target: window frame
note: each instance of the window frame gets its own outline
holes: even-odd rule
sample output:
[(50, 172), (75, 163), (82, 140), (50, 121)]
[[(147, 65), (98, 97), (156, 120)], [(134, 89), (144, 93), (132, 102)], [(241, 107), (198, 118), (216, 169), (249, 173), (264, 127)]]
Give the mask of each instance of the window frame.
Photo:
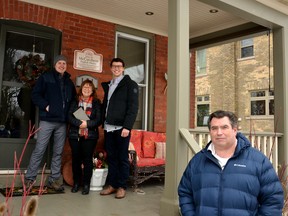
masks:
[[(117, 30), (115, 34), (115, 41), (117, 45), (115, 47), (115, 56), (118, 56), (118, 44), (119, 38), (123, 38), (129, 40), (139, 42), (145, 44), (145, 55), (144, 76), (144, 82), (142, 83), (137, 83), (139, 88), (143, 90), (143, 99), (142, 97), (143, 105), (142, 122), (142, 127), (136, 129), (148, 130), (149, 126), (148, 127), (149, 121), (148, 123), (149, 119), (148, 113), (149, 109), (148, 104), (149, 106), (149, 94), (150, 82), (149, 84), (150, 76), (149, 70), (150, 58), (149, 59), (150, 51), (150, 41), (148, 38), (136, 35), (131, 33), (127, 33), (120, 30)], [(139, 110), (138, 113), (139, 115)]]
[[(270, 117), (275, 115), (273, 114), (270, 115), (270, 101), (273, 100), (274, 102), (274, 90), (262, 89), (264, 90), (255, 90), (249, 91), (250, 99), (250, 116), (253, 117)], [(252, 115), (252, 102), (256, 102), (254, 101), (265, 101), (265, 115)], [(262, 91), (266, 94), (263, 96), (256, 96), (254, 97), (250, 95), (253, 93), (262, 92)], [(272, 95), (270, 94), (272, 91)], [(275, 102), (274, 105), (275, 107)]]
[[(240, 59), (242, 59), (254, 57), (254, 40), (253, 38), (250, 38), (242, 40), (240, 42)], [(249, 49), (251, 49), (252, 47), (252, 53), (251, 55), (243, 56), (243, 54), (244, 50)], [(248, 44), (243, 44), (243, 43), (247, 43)]]
[[(208, 111), (207, 113), (209, 117), (211, 106), (211, 96), (209, 95), (196, 95), (195, 98), (195, 106), (196, 104), (195, 112), (196, 110), (195, 119), (195, 123), (196, 127), (207, 127), (208, 125), (208, 120), (207, 118), (207, 122), (206, 126), (205, 124), (201, 125), (198, 125), (198, 106), (201, 105), (208, 105), (209, 109), (208, 107)], [(205, 97), (208, 97), (208, 100), (205, 100)], [(201, 98), (201, 101), (200, 101), (197, 99)]]
[(207, 75), (207, 49), (203, 49), (199, 50), (196, 50), (196, 61), (195, 72), (196, 76), (200, 76)]

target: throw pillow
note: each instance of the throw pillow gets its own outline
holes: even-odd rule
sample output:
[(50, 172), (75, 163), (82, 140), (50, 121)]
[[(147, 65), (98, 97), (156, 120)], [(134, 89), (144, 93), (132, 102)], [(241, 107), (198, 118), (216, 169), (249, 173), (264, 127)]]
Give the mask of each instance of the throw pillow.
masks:
[(148, 131), (144, 131), (143, 134), (143, 142), (142, 146), (143, 154), (145, 158), (155, 158), (156, 148), (155, 146), (155, 142), (164, 142), (166, 141), (166, 137), (165, 133), (161, 133)]
[(164, 159), (166, 159), (166, 142), (155, 142), (156, 149), (155, 158)]
[(157, 133), (152, 132), (148, 131), (144, 131), (146, 132), (143, 132), (143, 142), (142, 146), (144, 158), (154, 158), (155, 156), (155, 146), (154, 142), (157, 141)]

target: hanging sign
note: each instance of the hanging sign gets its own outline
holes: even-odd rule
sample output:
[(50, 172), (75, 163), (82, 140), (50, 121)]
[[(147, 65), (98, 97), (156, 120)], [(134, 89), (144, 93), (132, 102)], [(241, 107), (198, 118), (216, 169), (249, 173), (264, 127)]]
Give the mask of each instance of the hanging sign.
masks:
[(86, 48), (82, 50), (75, 50), (74, 53), (74, 58), (73, 67), (74, 69), (88, 71), (102, 73), (103, 60), (103, 56), (101, 54), (97, 54), (94, 50), (87, 48)]

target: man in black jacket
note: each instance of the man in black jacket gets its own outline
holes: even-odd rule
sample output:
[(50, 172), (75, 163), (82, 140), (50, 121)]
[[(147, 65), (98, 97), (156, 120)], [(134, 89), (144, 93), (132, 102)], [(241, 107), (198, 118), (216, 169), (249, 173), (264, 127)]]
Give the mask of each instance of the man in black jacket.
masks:
[(102, 195), (108, 195), (116, 192), (115, 198), (119, 199), (124, 198), (126, 194), (127, 182), (129, 175), (129, 170), (128, 149), (130, 138), (130, 132), (136, 119), (138, 110), (138, 85), (127, 75), (123, 75), (125, 64), (123, 60), (119, 58), (113, 58), (110, 64), (111, 71), (113, 74), (113, 79), (108, 82), (103, 82), (102, 85), (104, 91), (103, 110), (104, 136), (105, 138), (105, 148), (107, 152), (108, 166), (108, 174), (107, 181), (108, 187), (99, 193)]
[(39, 127), (40, 129), (37, 134), (37, 140), (35, 148), (31, 156), (25, 179), (26, 188), (34, 184), (42, 158), (48, 145), (51, 136), (54, 135), (53, 154), (51, 164), (51, 173), (48, 180), (48, 187), (52, 188), (58, 191), (62, 191), (65, 190), (60, 181), (61, 173), (61, 157), (66, 137), (66, 131), (68, 112), (71, 101), (75, 98), (76, 92), (74, 84), (70, 78), (70, 74), (66, 72), (67, 66), (67, 60), (63, 55), (55, 56), (54, 63), (54, 68), (50, 71), (40, 76), (35, 85), (32, 92), (32, 100), (35, 105), (39, 107), (39, 116), (40, 120)]

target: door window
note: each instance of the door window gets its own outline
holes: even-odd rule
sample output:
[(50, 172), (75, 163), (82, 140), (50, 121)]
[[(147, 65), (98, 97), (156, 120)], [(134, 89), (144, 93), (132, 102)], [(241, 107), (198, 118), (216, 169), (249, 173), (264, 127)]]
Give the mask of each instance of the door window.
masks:
[[(0, 26), (1, 30), (0, 37), (0, 87), (1, 91), (0, 98), (0, 152), (2, 152), (0, 159), (0, 169), (2, 173), (8, 172), (14, 169), (14, 154), (19, 158), (21, 154), (29, 132), (29, 121), (32, 128), (34, 124), (36, 129), (38, 126), (38, 120), (37, 109), (31, 100), (31, 93), (37, 79), (42, 73), (50, 68), (53, 56), (59, 52), (61, 33), (51, 28), (46, 28), (32, 23), (18, 22), (4, 20), (0, 20)], [(21, 169), (26, 169), (29, 163), (30, 158), (35, 146), (35, 141), (36, 135), (27, 144), (21, 163)], [(39, 168), (40, 173), (46, 161), (46, 169), (50, 169), (50, 159), (53, 153), (52, 146), (49, 145), (44, 155), (43, 159)]]
[(0, 137), (5, 138), (27, 138), (28, 134), (29, 122), (33, 125), (35, 124), (36, 108), (31, 99), (31, 93), (36, 81), (41, 74), (50, 68), (49, 64), (51, 61), (53, 41), (48, 39), (42, 38), (32, 35), (24, 34), (20, 32), (8, 32), (6, 34), (6, 38), (4, 58), (4, 63), (2, 81), (0, 123)]

